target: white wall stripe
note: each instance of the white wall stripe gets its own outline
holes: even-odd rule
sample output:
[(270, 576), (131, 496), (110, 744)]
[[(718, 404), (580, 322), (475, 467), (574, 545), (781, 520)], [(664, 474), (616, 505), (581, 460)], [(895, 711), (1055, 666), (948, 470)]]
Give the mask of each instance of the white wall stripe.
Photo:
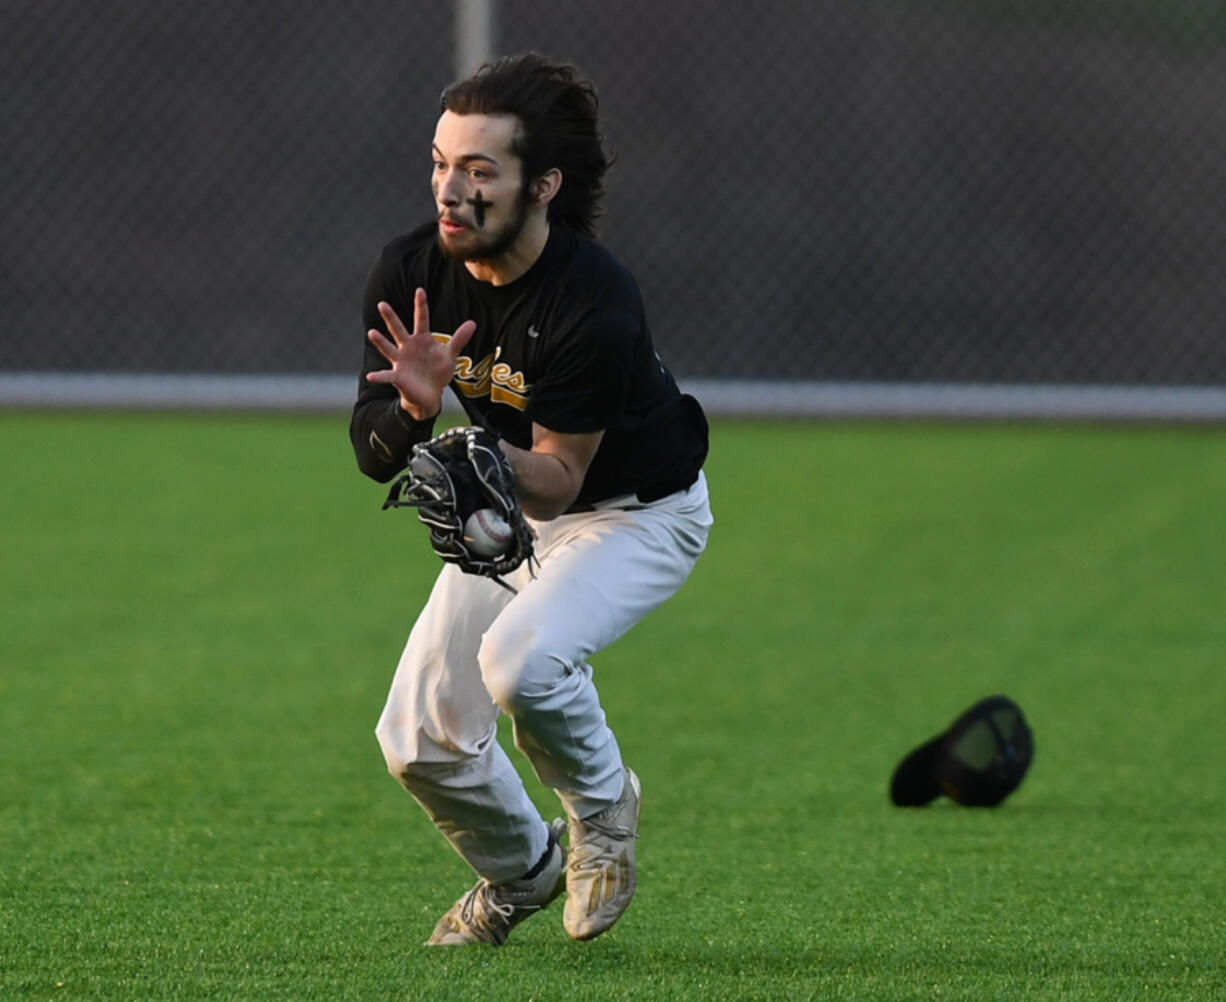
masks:
[[(694, 380), (683, 381), (682, 388), (697, 395), (711, 415), (763, 417), (891, 418), (1226, 422), (1226, 387), (860, 383)], [(93, 373), (65, 374), (0, 372), (0, 407), (65, 410), (83, 408), (290, 411), (346, 411), (351, 406), (357, 386), (356, 377), (320, 375), (192, 375)], [(448, 397), (448, 412), (458, 413), (458, 406)]]

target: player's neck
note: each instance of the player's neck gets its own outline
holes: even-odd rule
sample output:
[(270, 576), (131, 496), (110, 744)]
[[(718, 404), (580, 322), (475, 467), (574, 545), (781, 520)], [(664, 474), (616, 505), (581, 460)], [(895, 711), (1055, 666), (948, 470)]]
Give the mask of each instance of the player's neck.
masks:
[(468, 260), (465, 265), (471, 275), (478, 280), (497, 286), (509, 284), (525, 274), (539, 258), (548, 240), (549, 224), (545, 213), (529, 215), (519, 236), (509, 250), (497, 258), (486, 260)]

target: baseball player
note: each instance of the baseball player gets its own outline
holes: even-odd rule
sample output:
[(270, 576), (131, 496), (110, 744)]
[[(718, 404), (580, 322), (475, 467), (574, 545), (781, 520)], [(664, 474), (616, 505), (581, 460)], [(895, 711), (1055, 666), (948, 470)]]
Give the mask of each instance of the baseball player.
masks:
[[(364, 297), (367, 344), (350, 431), (360, 471), (383, 483), (401, 472), (414, 445), (430, 439), (448, 386), (472, 423), (497, 436), (513, 475), (516, 495), (535, 538), (535, 557), (497, 582), (446, 563), (410, 633), (375, 732), (390, 770), (480, 879), (439, 921), (427, 945), (502, 944), (514, 926), (566, 891), (563, 924), (570, 937), (587, 941), (608, 929), (627, 908), (635, 890), (641, 780), (625, 763), (601, 707), (589, 660), (676, 592), (704, 549), (711, 522), (703, 465), (708, 449), (708, 426), (698, 401), (681, 393), (654, 350), (639, 290), (631, 274), (593, 237), (609, 161), (599, 132), (596, 89), (573, 68), (531, 54), (500, 59), (446, 89), (431, 149), (436, 219), (386, 245), (374, 264)], [(512, 720), (515, 745), (561, 801), (567, 820), (545, 823), (495, 734), (500, 711)]]

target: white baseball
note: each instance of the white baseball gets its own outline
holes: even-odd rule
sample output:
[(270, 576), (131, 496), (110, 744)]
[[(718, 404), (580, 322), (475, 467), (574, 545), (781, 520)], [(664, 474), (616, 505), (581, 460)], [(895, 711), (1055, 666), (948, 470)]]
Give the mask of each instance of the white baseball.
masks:
[(464, 541), (472, 551), (482, 556), (494, 557), (499, 556), (506, 552), (513, 538), (513, 531), (510, 526), (495, 509), (487, 508), (474, 511), (464, 523)]

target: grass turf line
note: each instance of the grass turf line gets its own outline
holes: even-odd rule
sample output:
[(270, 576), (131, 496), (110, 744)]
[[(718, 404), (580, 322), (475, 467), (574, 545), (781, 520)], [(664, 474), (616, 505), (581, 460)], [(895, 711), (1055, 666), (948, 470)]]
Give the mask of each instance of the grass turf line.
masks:
[[(0, 590), (0, 997), (23, 999), (1194, 999), (1226, 997), (1221, 737), (1226, 439), (1219, 431), (1107, 428), (716, 423), (709, 472), (717, 523), (709, 551), (680, 595), (595, 661), (605, 709), (645, 787), (640, 892), (627, 917), (605, 938), (580, 946), (564, 938), (558, 905), (519, 928), (504, 950), (423, 951), (418, 944), (472, 877), (385, 772), (371, 732), (400, 647), (437, 567), (416, 520), (378, 510), (383, 490), (357, 475), (338, 419), (0, 414), (0, 448), (9, 459), (0, 508), (4, 558)], [(1037, 761), (1023, 787), (998, 811), (892, 810), (884, 793), (895, 760), (976, 698), (998, 690), (1018, 698), (1036, 727)]]

